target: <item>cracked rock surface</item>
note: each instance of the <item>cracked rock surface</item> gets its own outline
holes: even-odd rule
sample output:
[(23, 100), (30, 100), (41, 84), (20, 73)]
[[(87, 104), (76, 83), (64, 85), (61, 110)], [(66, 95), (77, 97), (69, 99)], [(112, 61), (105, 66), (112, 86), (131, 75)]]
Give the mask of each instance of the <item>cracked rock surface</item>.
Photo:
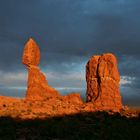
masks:
[(99, 56), (95, 56), (91, 57), (86, 66), (86, 77), (87, 85), (86, 100), (87, 102), (91, 102), (94, 103), (95, 106), (100, 109), (100, 108), (104, 110), (108, 109), (115, 110), (122, 108), (122, 102), (120, 92), (119, 81), (120, 83), (120, 77), (117, 66), (117, 62), (116, 58), (113, 54), (109, 53)]

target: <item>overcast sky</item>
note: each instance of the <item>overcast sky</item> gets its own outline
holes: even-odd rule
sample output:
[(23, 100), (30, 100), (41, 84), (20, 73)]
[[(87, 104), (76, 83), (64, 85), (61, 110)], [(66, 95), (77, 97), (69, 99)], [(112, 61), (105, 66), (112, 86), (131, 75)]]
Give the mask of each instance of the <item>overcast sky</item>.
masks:
[(57, 88), (60, 92), (64, 93), (73, 92), (71, 91), (80, 92), (83, 97), (86, 93), (85, 70), (85, 66), (88, 60), (92, 55), (110, 52), (114, 53), (117, 56), (119, 64), (118, 65), (121, 76), (121, 93), (125, 104), (134, 105), (139, 105), (140, 97), (140, 23), (140, 0), (0, 0), (0, 95), (7, 95), (17, 97), (24, 97), (27, 78), (27, 71), (21, 62), (22, 54), (25, 43), (31, 37), (35, 40), (40, 47), (41, 51), (41, 59), (40, 68), (45, 74), (50, 85)]

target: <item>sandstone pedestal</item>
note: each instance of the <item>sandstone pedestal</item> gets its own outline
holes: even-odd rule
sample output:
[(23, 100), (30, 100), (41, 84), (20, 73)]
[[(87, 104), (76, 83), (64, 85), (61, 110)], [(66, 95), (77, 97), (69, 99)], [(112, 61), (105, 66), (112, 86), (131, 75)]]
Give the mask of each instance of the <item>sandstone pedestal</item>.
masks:
[(28, 82), (26, 94), (26, 99), (34, 100), (44, 100), (46, 97), (51, 96), (57, 96), (59, 95), (58, 91), (57, 91), (53, 88), (49, 86), (47, 81), (45, 77), (41, 71), (40, 70), (38, 66), (38, 65), (40, 62), (40, 50), (36, 43), (35, 43), (33, 39), (29, 39), (29, 40), (26, 44), (24, 50), (22, 59), (22, 63), (27, 67), (28, 71)]

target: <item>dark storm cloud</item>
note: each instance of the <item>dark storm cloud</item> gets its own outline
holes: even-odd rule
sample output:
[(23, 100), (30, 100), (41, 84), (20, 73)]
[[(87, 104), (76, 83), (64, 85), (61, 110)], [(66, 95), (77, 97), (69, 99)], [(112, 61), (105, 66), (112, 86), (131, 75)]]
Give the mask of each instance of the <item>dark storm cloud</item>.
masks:
[[(60, 74), (65, 73), (76, 71), (76, 73), (80, 69), (84, 71), (86, 62), (91, 56), (95, 54), (99, 54), (107, 52), (112, 52), (117, 56), (119, 63), (119, 69), (122, 76), (127, 76), (136, 78), (132, 82), (131, 86), (132, 90), (135, 87), (140, 88), (139, 82), (140, 76), (140, 54), (140, 38), (139, 40), (140, 32), (140, 15), (139, 17), (140, 9), (140, 1), (138, 0), (76, 0), (40, 0), (42, 1), (34, 0), (11, 0), (13, 1), (5, 0), (1, 0), (0, 3), (0, 71), (23, 71), (24, 69), (21, 63), (22, 52), (24, 44), (28, 39), (29, 37), (33, 37), (35, 39), (41, 50), (41, 68), (49, 71), (56, 72)], [(124, 86), (130, 86), (128, 83)]]
[[(88, 57), (95, 53), (110, 52), (114, 52), (119, 58), (122, 55), (139, 56), (139, 39), (140, 27), (139, 29), (140, 18), (138, 18), (139, 8), (140, 2), (136, 0), (132, 2), (131, 0), (126, 1), (122, 0), (114, 1), (102, 0), (96, 1), (98, 0), (90, 1), (92, 0), (85, 1), (77, 0), (79, 1), (60, 0), (56, 0), (52, 1), (48, 0), (43, 0), (39, 2), (36, 0), (24, 1), (20, 1), (14, 0), (10, 2), (5, 0), (0, 5), (1, 15), (0, 13), (1, 21), (0, 25), (1, 27), (1, 32), (0, 34), (1, 42), (8, 43), (4, 45), (1, 43), (1, 50), (8, 46), (11, 51), (12, 49), (11, 55), (17, 48), (20, 54), (16, 56), (20, 59), (22, 49), (24, 44), (28, 37), (32, 36), (37, 41), (40, 46), (43, 53), (42, 54), (43, 59), (46, 59), (46, 63), (57, 62), (55, 58), (57, 54), (60, 55), (59, 62), (70, 62), (74, 59), (71, 58), (84, 57)], [(1, 56), (6, 62), (14, 65), (14, 59), (17, 60), (15, 55), (11, 61), (5, 58), (8, 52), (4, 50), (5, 53), (1, 53)]]

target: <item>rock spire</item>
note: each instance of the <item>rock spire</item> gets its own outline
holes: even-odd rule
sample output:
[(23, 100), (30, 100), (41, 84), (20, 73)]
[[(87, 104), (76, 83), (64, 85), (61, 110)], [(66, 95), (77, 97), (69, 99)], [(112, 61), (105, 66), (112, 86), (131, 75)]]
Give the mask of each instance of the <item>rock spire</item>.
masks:
[(38, 64), (39, 66), (40, 60), (40, 50), (38, 46), (34, 40), (30, 38), (26, 44), (25, 45), (22, 59), (22, 63), (27, 67), (28, 71), (28, 82), (26, 94), (26, 99), (29, 99), (42, 100), (49, 96), (55, 96), (60, 94), (53, 88), (49, 86), (47, 81), (44, 75), (40, 70)]
[(88, 62), (86, 66), (86, 78), (87, 84), (86, 101), (88, 102), (92, 102), (95, 106), (104, 110), (109, 109), (113, 110), (122, 108), (122, 103), (120, 93), (119, 83), (120, 81), (120, 77), (117, 66), (117, 62), (116, 58), (113, 54), (109, 53), (98, 56), (92, 56)]

